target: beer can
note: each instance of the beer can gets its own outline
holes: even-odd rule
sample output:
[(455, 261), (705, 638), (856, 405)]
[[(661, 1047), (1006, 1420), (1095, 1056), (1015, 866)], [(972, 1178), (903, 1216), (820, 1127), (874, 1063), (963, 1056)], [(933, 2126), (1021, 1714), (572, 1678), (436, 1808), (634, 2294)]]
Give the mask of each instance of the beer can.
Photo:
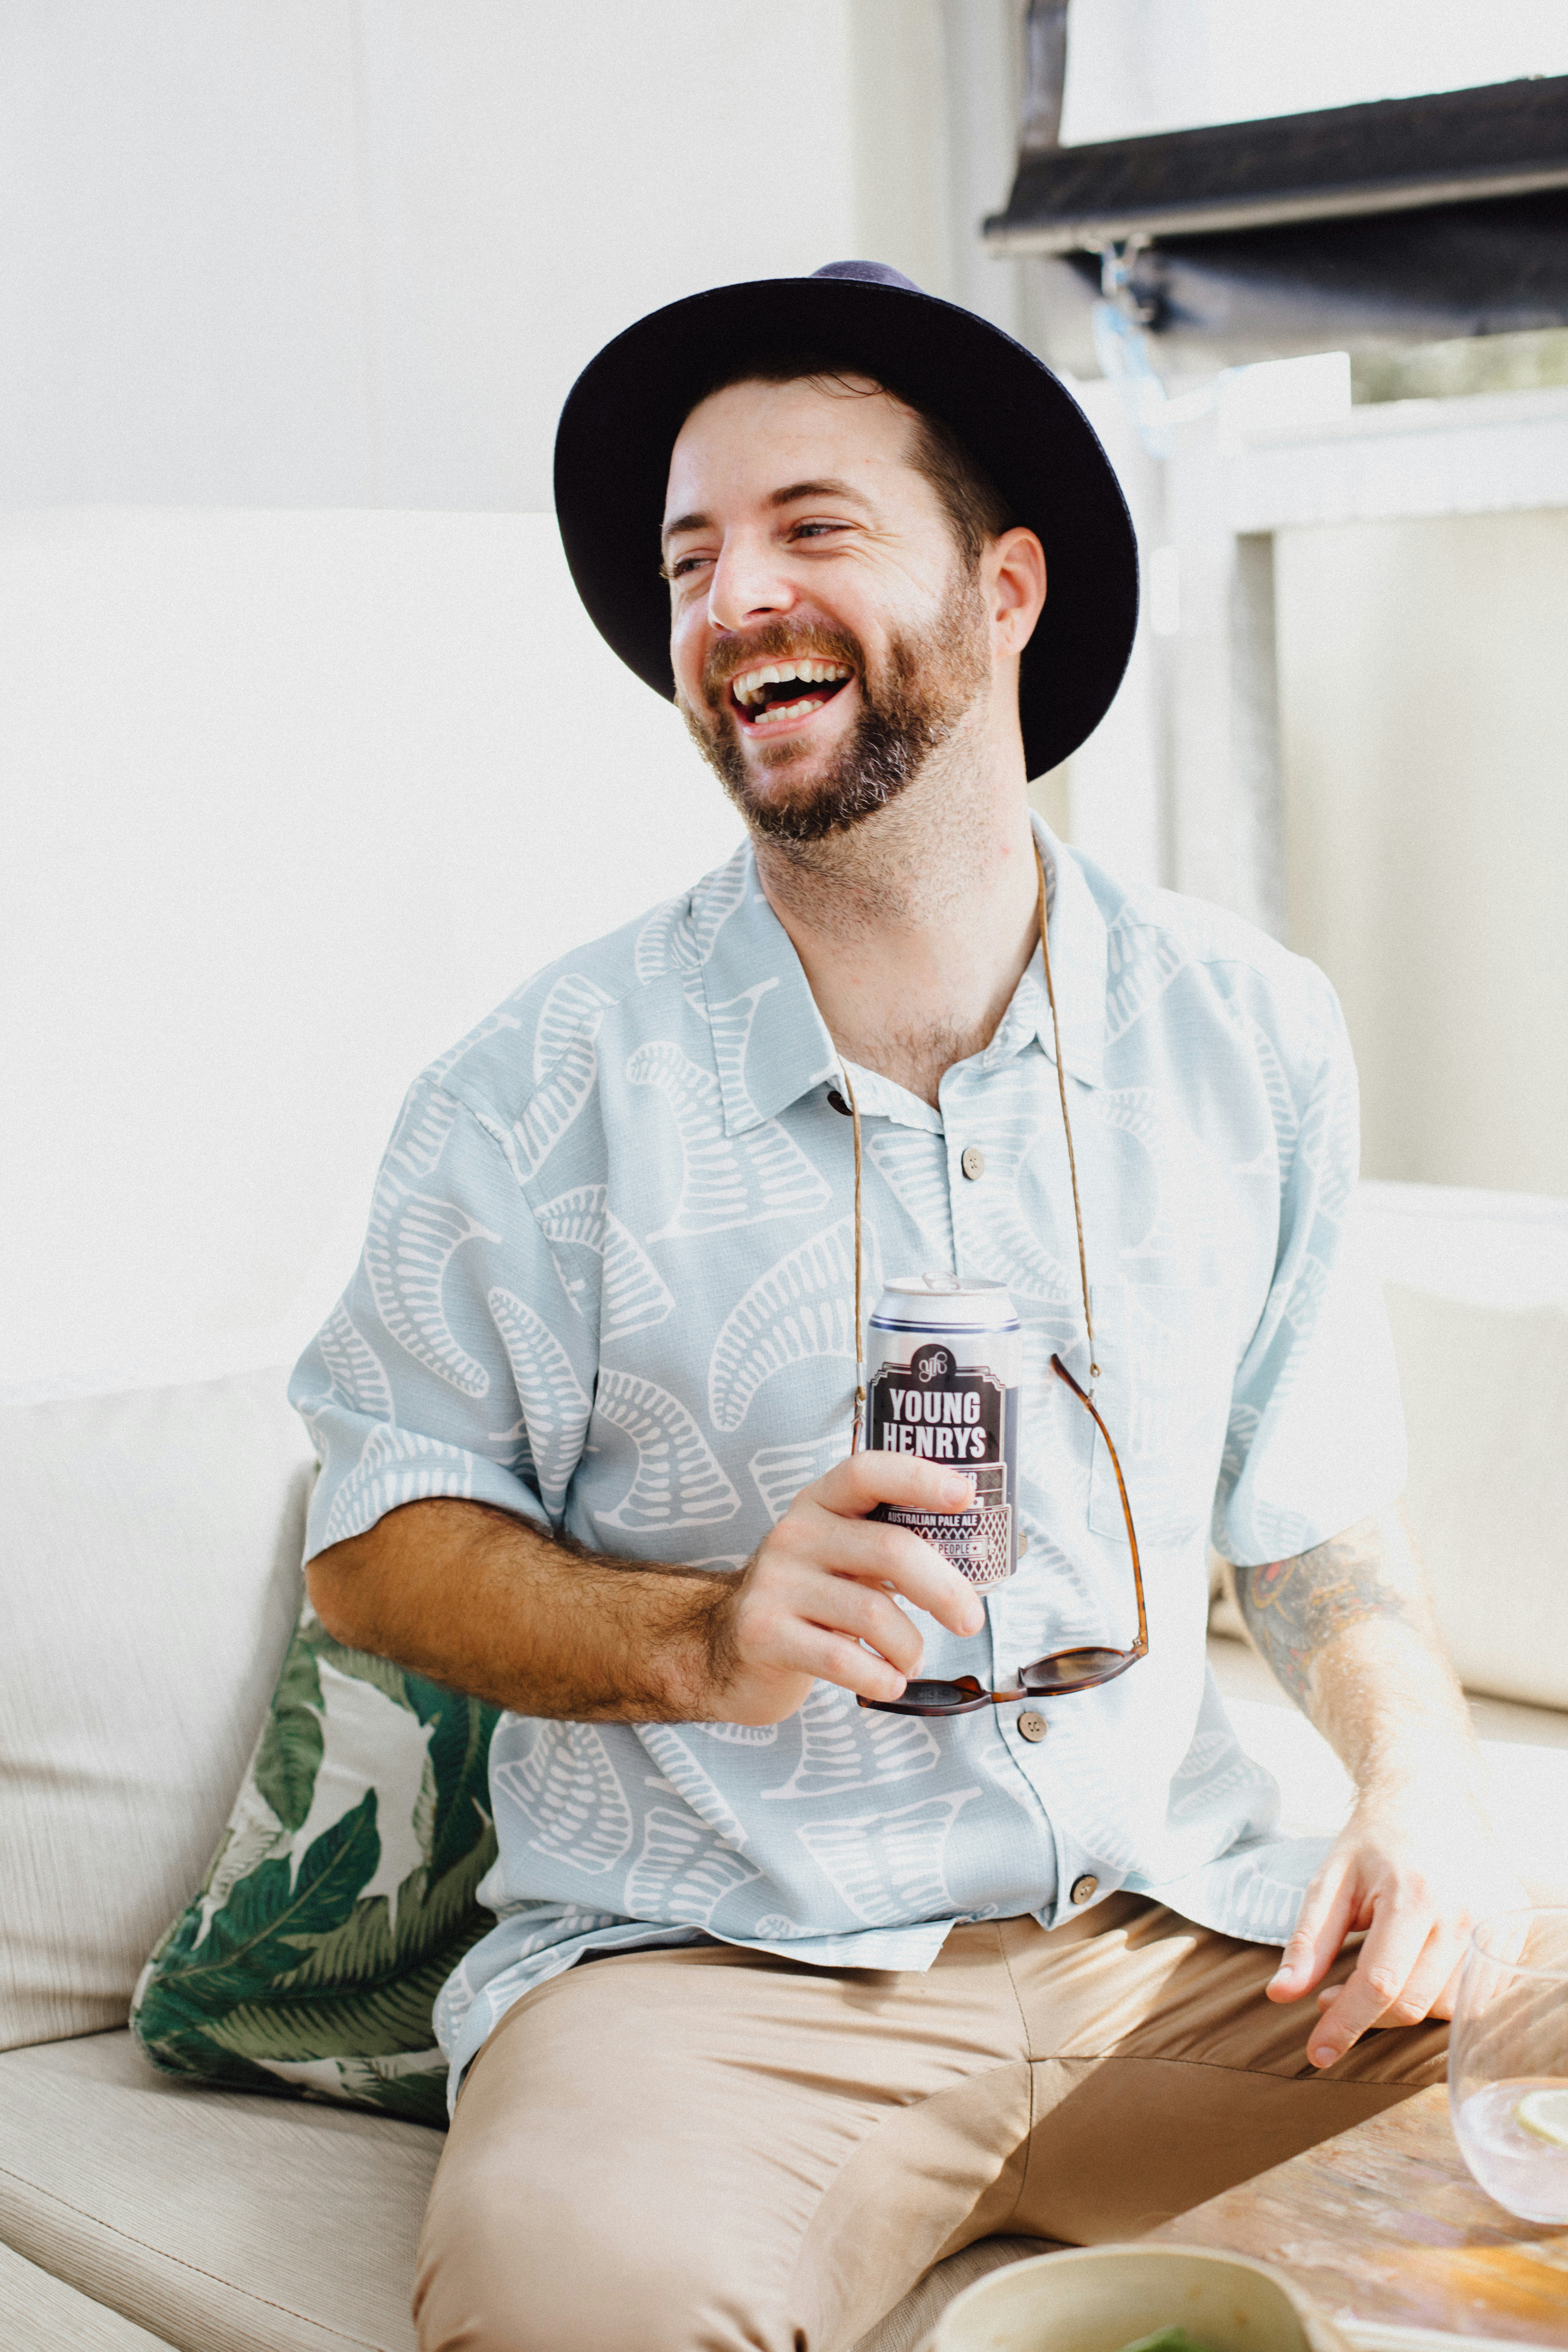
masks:
[(882, 1505), (870, 1516), (910, 1529), (932, 1543), (973, 1585), (985, 1589), (1013, 1575), (1017, 1564), (1016, 1475), (1022, 1340), (1020, 1322), (1003, 1284), (931, 1273), (890, 1279), (879, 1297), (868, 1327), (866, 1444), (869, 1450), (902, 1453), (973, 1473), (974, 1507), (953, 1515)]

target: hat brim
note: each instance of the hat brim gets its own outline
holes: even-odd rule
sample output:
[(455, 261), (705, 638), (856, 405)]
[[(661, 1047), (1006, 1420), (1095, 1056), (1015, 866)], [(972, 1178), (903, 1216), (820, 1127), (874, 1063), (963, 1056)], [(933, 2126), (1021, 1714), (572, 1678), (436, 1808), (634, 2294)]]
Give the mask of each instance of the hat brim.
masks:
[(1047, 563), (1047, 602), (1020, 665), (1020, 713), (1027, 771), (1034, 777), (1059, 764), (1093, 731), (1115, 696), (1131, 652), (1139, 608), (1135, 532), (1119, 483), (1093, 428), (1063, 383), (1031, 352), (976, 314), (920, 291), (855, 278), (817, 277), (755, 281), (713, 289), (674, 302), (637, 322), (597, 353), (569, 394), (556, 436), (554, 475), (558, 520), (572, 576), (590, 616), (618, 656), (663, 698), (673, 698), (668, 587), (658, 570), (670, 451), (686, 416), (728, 365), (805, 352), (868, 375), (949, 425), (997, 486), (1015, 522), (1038, 534)]

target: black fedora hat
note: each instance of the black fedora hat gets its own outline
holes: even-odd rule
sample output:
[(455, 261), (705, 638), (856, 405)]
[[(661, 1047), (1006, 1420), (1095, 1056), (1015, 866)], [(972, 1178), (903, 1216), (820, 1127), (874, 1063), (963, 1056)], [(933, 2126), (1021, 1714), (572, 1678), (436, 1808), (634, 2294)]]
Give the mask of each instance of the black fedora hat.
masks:
[(1067, 388), (1034, 354), (976, 314), (923, 292), (898, 272), (874, 262), (835, 263), (809, 277), (746, 282), (693, 295), (649, 314), (605, 346), (574, 383), (563, 410), (553, 457), (557, 516), (573, 578), (591, 618), (619, 656), (663, 698), (673, 697), (668, 591), (657, 567), (669, 455), (685, 417), (730, 365), (805, 353), (867, 375), (948, 425), (998, 487), (1015, 521), (1037, 531), (1047, 558), (1048, 600), (1021, 664), (1020, 701), (1027, 773), (1037, 776), (1063, 761), (1094, 730), (1114, 697), (1131, 652), (1139, 603), (1135, 535), (1121, 488), (1097, 436)]

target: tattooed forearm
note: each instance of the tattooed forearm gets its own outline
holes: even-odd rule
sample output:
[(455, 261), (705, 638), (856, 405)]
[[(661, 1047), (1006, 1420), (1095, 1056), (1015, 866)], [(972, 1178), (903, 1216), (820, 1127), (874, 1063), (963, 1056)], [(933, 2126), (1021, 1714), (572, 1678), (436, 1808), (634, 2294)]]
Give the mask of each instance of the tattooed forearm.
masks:
[(1400, 1572), (1406, 1563), (1391, 1560), (1386, 1538), (1378, 1520), (1367, 1520), (1342, 1535), (1294, 1558), (1234, 1570), (1237, 1603), (1256, 1646), (1297, 1703), (1307, 1707), (1317, 1658), (1329, 1642), (1348, 1628), (1374, 1616), (1415, 1622), (1423, 1612), (1411, 1605), (1415, 1597)]
[(1473, 1793), (1482, 1770), (1462, 1692), (1445, 1653), (1423, 1569), (1401, 1511), (1391, 1509), (1363, 1520), (1342, 1534), (1292, 1559), (1235, 1570), (1237, 1598), (1251, 1639), (1288, 1693), (1332, 1746), (1364, 1797), (1380, 1788), (1405, 1790), (1424, 1775), (1436, 1774), (1448, 1785), (1458, 1773)]

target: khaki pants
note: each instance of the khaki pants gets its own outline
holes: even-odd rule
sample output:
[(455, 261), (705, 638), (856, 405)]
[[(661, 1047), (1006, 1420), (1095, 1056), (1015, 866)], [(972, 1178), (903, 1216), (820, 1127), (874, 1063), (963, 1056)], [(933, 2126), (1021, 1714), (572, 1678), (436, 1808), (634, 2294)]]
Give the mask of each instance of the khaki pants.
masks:
[(955, 1928), (930, 1972), (826, 1971), (712, 1944), (593, 1959), (535, 1990), (508, 2012), (468, 2073), (423, 2231), (415, 2301), (422, 2352), (845, 2352), (940, 2259), (987, 2234), (1005, 2232), (1089, 2242), (1137, 2234), (1442, 2078), (1447, 2028), (1436, 2024), (1371, 2033), (1327, 2074), (1314, 2073), (1304, 2055), (1315, 2000), (1281, 2009), (1262, 1997), (1279, 1954), (1199, 1928), (1144, 1899), (1121, 1894), (1048, 1933), (1026, 1918)]

